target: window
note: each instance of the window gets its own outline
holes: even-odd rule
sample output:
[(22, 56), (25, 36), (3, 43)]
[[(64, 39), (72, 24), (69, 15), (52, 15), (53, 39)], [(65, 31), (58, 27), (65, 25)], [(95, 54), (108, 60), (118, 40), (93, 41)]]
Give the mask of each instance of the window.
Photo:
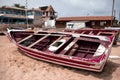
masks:
[(28, 12), (27, 14), (29, 15), (33, 15), (33, 12)]
[(74, 26), (74, 24), (68, 24), (69, 29), (70, 28), (73, 28)]
[(45, 15), (45, 12), (43, 12), (43, 15)]
[(4, 11), (0, 11), (1, 14), (4, 14)]
[(92, 22), (93, 27), (95, 24), (95, 22)]
[(105, 20), (104, 22), (100, 22), (100, 26), (104, 26), (106, 24)]

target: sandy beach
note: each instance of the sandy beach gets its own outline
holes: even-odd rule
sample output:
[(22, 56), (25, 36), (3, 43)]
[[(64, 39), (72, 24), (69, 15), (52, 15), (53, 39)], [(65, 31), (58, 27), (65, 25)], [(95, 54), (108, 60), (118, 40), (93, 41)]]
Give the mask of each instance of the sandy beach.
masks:
[[(120, 80), (120, 59), (111, 59), (109, 58), (103, 71), (103, 72), (100, 73), (94, 72), (78, 69), (76, 69), (59, 65), (54, 64), (38, 60), (33, 59), (23, 54), (17, 47), (14, 43), (10, 42), (8, 38), (5, 36), (0, 36), (0, 80)], [(116, 44), (118, 45), (112, 47), (112, 50), (110, 55), (115, 55), (120, 56), (120, 43)]]

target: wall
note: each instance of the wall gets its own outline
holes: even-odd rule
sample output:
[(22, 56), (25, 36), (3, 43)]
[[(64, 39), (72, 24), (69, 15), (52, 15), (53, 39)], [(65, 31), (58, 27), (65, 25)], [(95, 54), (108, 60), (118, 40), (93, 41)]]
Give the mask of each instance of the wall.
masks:
[(66, 22), (58, 22), (57, 20), (56, 24), (56, 28), (65, 28), (66, 26)]
[(87, 21), (70, 21), (72, 22), (67, 22), (66, 25), (66, 29), (76, 29), (85, 28), (86, 27), (85, 22)]
[[(27, 28), (27, 25), (25, 24), (0, 24), (0, 31), (5, 31), (7, 28), (12, 27), (20, 27)], [(29, 27), (33, 27), (33, 25), (31, 24), (29, 24)]]
[[(97, 21), (89, 21), (85, 23), (87, 28), (102, 28), (111, 26), (111, 20), (105, 20), (106, 22), (107, 23), (103, 25), (105, 26), (100, 26), (100, 22), (105, 22), (103, 21), (99, 21), (101, 20)], [(66, 28), (66, 23), (70, 21), (57, 21), (56, 23), (56, 27), (59, 28)], [(93, 22), (95, 22), (95, 25), (92, 25)]]

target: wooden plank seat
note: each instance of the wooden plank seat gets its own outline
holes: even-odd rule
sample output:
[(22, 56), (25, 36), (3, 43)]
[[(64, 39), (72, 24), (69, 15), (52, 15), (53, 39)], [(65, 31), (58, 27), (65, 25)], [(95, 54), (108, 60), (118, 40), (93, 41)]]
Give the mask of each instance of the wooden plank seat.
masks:
[(89, 34), (93, 34), (93, 31), (90, 31)]
[(68, 55), (71, 56), (78, 50), (76, 49), (72, 49), (69, 53)]
[(53, 44), (63, 38), (63, 36), (59, 36), (59, 38), (55, 40), (54, 39), (50, 41), (53, 42), (50, 44)]
[(45, 39), (41, 41), (43, 42), (43, 43), (51, 41), (49, 39)]
[(84, 34), (85, 32), (86, 31), (82, 31), (81, 34)]
[(82, 58), (84, 58), (86, 54), (84, 53), (80, 53), (82, 52), (78, 53), (77, 53), (72, 56), (74, 56)]
[(35, 35), (51, 35), (49, 34), (40, 34), (36, 33)]
[(49, 36), (50, 35), (47, 35), (41, 38), (35, 42), (28, 46), (29, 48), (35, 45), (41, 41)]
[(95, 52), (93, 52), (88, 49), (89, 50), (76, 50), (76, 53), (71, 55), (74, 56), (84, 58), (89, 58), (93, 57), (93, 56)]
[(36, 46), (31, 47), (35, 49), (42, 50), (46, 49), (47, 45), (49, 42), (44, 43), (40, 44), (41, 43), (34, 45)]
[[(86, 58), (91, 58), (94, 54), (96, 50), (99, 45), (99, 43), (96, 43), (92, 44), (94, 43), (90, 41), (89, 43), (88, 41), (88, 45), (85, 40), (82, 41), (78, 38), (77, 37), (78, 40), (76, 44), (76, 45), (73, 46), (70, 50), (66, 52), (67, 54), (66, 55), (79, 57), (83, 58), (88, 57)], [(64, 51), (64, 53), (65, 53), (65, 52)]]
[(91, 31), (86, 31), (82, 34), (89, 34), (90, 32)]
[[(105, 42), (105, 41), (97, 39), (87, 38), (79, 38), (79, 40), (89, 41), (92, 42), (96, 42), (101, 43)], [(108, 42), (107, 40), (106, 42)]]
[(92, 51), (91, 52), (89, 48), (88, 50), (77, 50), (77, 52), (81, 52), (93, 54), (95, 53)]
[(59, 34), (54, 34), (48, 33), (50, 34), (34, 34), (37, 35), (45, 35), (56, 36), (66, 36), (66, 34), (61, 34), (63, 35)]
[(93, 56), (93, 54), (87, 54), (87, 55), (83, 57), (87, 58), (92, 58)]
[(34, 35), (29, 35), (31, 36), (26, 37), (18, 42), (19, 43), (20, 43), (32, 37)]
[[(75, 43), (79, 40), (75, 38), (71, 43), (64, 48), (64, 50), (63, 50), (58, 54), (62, 54), (65, 55), (68, 51), (69, 53), (69, 51), (75, 44)], [(71, 52), (74, 53), (76, 49), (75, 49)], [(67, 55), (71, 55), (73, 54), (69, 54)]]
[[(44, 43), (43, 42), (45, 43), (51, 41), (48, 39), (44, 39), (46, 38), (50, 35), (47, 35), (45, 36), (34, 43), (27, 47), (31, 47), (39, 43), (40, 42)], [(56, 41), (62, 38), (64, 36), (60, 36)], [(42, 43), (41, 45), (43, 45)]]
[[(63, 50), (73, 39), (72, 37), (66, 37), (65, 38), (66, 42), (53, 53), (58, 54), (60, 54), (61, 50), (62, 52)], [(63, 40), (64, 38), (64, 37), (62, 38)]]
[(102, 35), (102, 34), (110, 36), (114, 34), (113, 32), (100, 32), (96, 35)]

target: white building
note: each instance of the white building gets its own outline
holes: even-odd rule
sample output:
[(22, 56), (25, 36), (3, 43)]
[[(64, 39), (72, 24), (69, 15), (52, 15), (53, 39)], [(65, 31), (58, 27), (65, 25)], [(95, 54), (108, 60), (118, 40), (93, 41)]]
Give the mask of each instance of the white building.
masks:
[(87, 21), (70, 21), (72, 22), (67, 22), (66, 25), (66, 29), (76, 29), (85, 28), (86, 27), (85, 22)]

